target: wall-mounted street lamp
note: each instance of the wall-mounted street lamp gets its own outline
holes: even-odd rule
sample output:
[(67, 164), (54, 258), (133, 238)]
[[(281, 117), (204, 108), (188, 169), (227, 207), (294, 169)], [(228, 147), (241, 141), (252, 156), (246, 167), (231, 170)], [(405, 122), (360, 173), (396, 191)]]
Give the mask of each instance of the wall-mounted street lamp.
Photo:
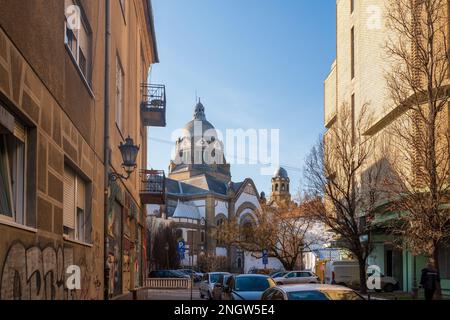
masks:
[(135, 145), (133, 139), (129, 137), (125, 139), (125, 143), (121, 143), (119, 147), (118, 147), (121, 153), (123, 161), (122, 166), (127, 175), (118, 174), (114, 172), (110, 173), (110, 181), (116, 181), (117, 179), (128, 180), (137, 167), (136, 161), (140, 148), (139, 146)]

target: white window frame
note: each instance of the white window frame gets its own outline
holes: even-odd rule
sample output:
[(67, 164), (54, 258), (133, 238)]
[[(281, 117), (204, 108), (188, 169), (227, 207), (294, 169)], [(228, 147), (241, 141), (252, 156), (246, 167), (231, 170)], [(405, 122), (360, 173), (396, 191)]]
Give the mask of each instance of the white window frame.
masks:
[[(71, 55), (73, 60), (84, 79), (90, 86), (91, 84), (91, 46), (92, 46), (91, 39), (91, 35), (81, 14), (80, 19), (80, 29), (72, 29), (68, 28), (67, 16), (65, 14), (64, 30), (65, 28), (65, 44), (68, 50)], [(76, 40), (76, 44), (75, 53), (69, 43), (68, 32), (71, 32)], [(86, 66), (86, 70), (83, 70), (80, 64), (80, 52), (82, 52), (85, 59)], [(84, 52), (81, 48), (81, 44), (83, 36), (86, 37), (85, 42), (87, 46), (86, 51), (88, 52)], [(74, 5), (80, 6), (77, 3), (70, 1)], [(84, 30), (81, 33), (81, 27)], [(81, 13), (81, 7), (80, 9), (80, 15)]]
[[(22, 143), (22, 153), (23, 153), (20, 166), (16, 164), (16, 176), (22, 173), (21, 184), (14, 183), (11, 174), (10, 164), (7, 162), (7, 173), (11, 191), (9, 195), (11, 204), (12, 216), (10, 216), (0, 212), (0, 220), (21, 225), (26, 226), (26, 204), (25, 197), (27, 181), (26, 177), (27, 159), (27, 129), (15, 119), (14, 128), (14, 132), (8, 132), (12, 137)], [(22, 209), (20, 213), (21, 218), (19, 220), (17, 209), (17, 203), (21, 203)], [(18, 162), (16, 148), (13, 161)], [(20, 172), (20, 167), (22, 167), (22, 172)], [(2, 137), (6, 141), (6, 138)]]

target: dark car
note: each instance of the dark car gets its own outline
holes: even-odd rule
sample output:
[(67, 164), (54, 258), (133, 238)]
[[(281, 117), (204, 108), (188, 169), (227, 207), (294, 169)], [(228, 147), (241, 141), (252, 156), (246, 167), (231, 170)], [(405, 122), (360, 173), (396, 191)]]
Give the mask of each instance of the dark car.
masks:
[(268, 276), (264, 275), (250, 274), (243, 274), (241, 275), (234, 275), (230, 277), (227, 281), (226, 287), (223, 289), (222, 300), (260, 300), (262, 295), (264, 291), (276, 285), (273, 279)]
[(198, 282), (202, 280), (203, 274), (195, 271), (196, 270), (188, 269), (180, 269), (176, 271), (178, 271), (183, 273), (193, 278), (194, 282)]
[(149, 278), (190, 278), (190, 276), (186, 274), (179, 271), (173, 270), (158, 270), (156, 271), (151, 271), (149, 275)]

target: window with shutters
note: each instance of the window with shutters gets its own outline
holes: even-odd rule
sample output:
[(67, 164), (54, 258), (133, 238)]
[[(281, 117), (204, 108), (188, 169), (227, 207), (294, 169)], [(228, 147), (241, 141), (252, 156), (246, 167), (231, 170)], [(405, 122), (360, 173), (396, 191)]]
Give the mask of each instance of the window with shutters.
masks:
[(25, 170), (27, 133), (26, 128), (21, 124), (11, 115), (5, 111), (1, 113), (2, 118), (0, 122), (0, 219), (25, 225), (26, 224), (25, 209), (25, 201), (24, 199), (26, 180)]
[(64, 172), (64, 196), (63, 203), (64, 201), (63, 217), (64, 235), (71, 239), (83, 242), (89, 242), (90, 223), (87, 212), (88, 212), (86, 186), (86, 182), (70, 168), (66, 166)]

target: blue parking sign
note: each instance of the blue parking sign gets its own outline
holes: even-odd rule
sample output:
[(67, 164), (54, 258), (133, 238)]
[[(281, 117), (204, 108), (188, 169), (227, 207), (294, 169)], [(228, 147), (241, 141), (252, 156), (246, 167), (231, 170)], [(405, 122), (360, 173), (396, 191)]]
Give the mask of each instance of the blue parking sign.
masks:
[(185, 253), (185, 242), (182, 240), (180, 240), (177, 245), (177, 249), (178, 253), (183, 254)]
[(262, 251), (262, 254), (263, 264), (266, 265), (268, 264), (268, 249), (267, 251), (266, 249)]

